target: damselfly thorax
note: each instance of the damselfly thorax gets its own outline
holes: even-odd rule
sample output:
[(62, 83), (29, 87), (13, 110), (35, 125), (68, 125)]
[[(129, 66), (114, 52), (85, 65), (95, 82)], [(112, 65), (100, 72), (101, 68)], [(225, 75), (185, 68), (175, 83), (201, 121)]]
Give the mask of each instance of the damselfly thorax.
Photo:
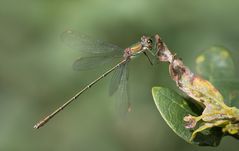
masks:
[(114, 94), (116, 91), (120, 91), (122, 98), (119, 98), (119, 101), (116, 101), (121, 111), (126, 112), (131, 110), (130, 103), (128, 97), (127, 82), (128, 84), (128, 72), (127, 70), (129, 61), (133, 58), (142, 54), (146, 56), (152, 65), (152, 63), (146, 52), (152, 50), (154, 43), (150, 37), (142, 36), (141, 41), (136, 43), (125, 49), (123, 49), (113, 44), (98, 40), (95, 40), (85, 35), (80, 34), (69, 30), (62, 34), (63, 41), (65, 42), (74, 49), (78, 49), (85, 52), (90, 55), (81, 57), (74, 62), (73, 66), (74, 70), (85, 70), (93, 68), (103, 64), (107, 63), (115, 58), (124, 58), (120, 62), (104, 73), (90, 83), (85, 86), (82, 90), (77, 93), (70, 99), (52, 113), (36, 124), (34, 128), (38, 129), (45, 124), (59, 112), (75, 100), (83, 93), (109, 74), (114, 71), (111, 82), (109, 92), (110, 95)]

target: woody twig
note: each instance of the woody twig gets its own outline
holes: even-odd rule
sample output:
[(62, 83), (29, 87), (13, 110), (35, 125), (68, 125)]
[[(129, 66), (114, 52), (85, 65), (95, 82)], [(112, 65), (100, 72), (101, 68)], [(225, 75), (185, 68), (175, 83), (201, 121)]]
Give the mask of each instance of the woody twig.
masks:
[(186, 122), (185, 128), (189, 128), (192, 129), (196, 127), (198, 121), (202, 120), (203, 124), (199, 128), (194, 131), (192, 135), (191, 140), (193, 140), (198, 132), (217, 126), (222, 127), (222, 131), (229, 134), (234, 135), (239, 135), (239, 110), (234, 107), (228, 107), (224, 102), (223, 96), (221, 94), (210, 82), (195, 74), (185, 65), (184, 65), (183, 61), (170, 51), (167, 46), (162, 40), (159, 35), (155, 35), (156, 45), (157, 50), (156, 55), (159, 61), (165, 62), (169, 62), (169, 71), (171, 78), (175, 81), (177, 86), (181, 90), (187, 95), (195, 100), (199, 104), (203, 106), (204, 108), (202, 115), (197, 117), (190, 115), (184, 117), (184, 121)]

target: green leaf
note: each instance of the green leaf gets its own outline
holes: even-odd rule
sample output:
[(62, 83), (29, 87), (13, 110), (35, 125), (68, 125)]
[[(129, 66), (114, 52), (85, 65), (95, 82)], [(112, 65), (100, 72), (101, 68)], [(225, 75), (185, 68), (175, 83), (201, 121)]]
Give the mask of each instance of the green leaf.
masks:
[(235, 91), (239, 91), (238, 85), (239, 81), (236, 76), (236, 68), (233, 60), (229, 50), (223, 47), (219, 46), (212, 46), (202, 51), (196, 58), (196, 69), (197, 73), (210, 81), (213, 85), (217, 87), (224, 97), (225, 100), (224, 100), (227, 105), (231, 106), (237, 104), (236, 102), (239, 102), (239, 100), (237, 100), (239, 96), (235, 96), (234, 94), (236, 94)]
[(157, 87), (153, 87), (152, 90), (153, 97), (156, 105), (163, 118), (172, 130), (179, 136), (186, 141), (190, 143), (194, 144), (198, 144), (204, 146), (217, 146), (219, 143), (221, 139), (222, 135), (221, 128), (220, 130), (216, 129), (215, 128), (208, 131), (207, 134), (199, 133), (192, 143), (190, 140), (193, 131), (190, 130), (185, 128), (185, 124), (183, 119), (186, 115), (190, 114), (196, 116), (196, 112), (194, 112), (189, 103), (181, 96), (174, 91), (167, 88)]

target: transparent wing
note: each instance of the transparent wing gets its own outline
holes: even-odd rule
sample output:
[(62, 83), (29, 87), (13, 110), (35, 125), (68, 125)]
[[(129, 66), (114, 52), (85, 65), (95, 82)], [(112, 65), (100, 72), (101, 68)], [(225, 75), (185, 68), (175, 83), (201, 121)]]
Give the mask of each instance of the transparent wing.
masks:
[(125, 64), (121, 64), (123, 65), (120, 65), (120, 67), (114, 71), (114, 72), (111, 79), (109, 89), (109, 95), (112, 96), (118, 89), (121, 81), (125, 66)]
[(92, 56), (82, 57), (76, 60), (73, 64), (73, 69), (76, 70), (89, 70), (95, 68), (104, 64), (109, 63), (113, 61), (113, 59), (117, 58), (121, 58), (119, 56), (115, 56), (103, 55), (95, 55), (97, 56)]
[(76, 31), (70, 30), (66, 30), (68, 31), (63, 32), (61, 36), (62, 41), (67, 45), (72, 48), (78, 50), (89, 53), (111, 53), (113, 52), (122, 54), (124, 50), (116, 45), (106, 42), (99, 40), (94, 39), (84, 34), (80, 33)]
[(119, 69), (116, 72), (114, 77), (113, 78), (111, 82), (112, 82), (110, 88), (114, 88), (109, 90), (111, 95), (115, 92), (117, 91), (117, 98), (115, 102), (115, 109), (118, 113), (119, 115), (124, 116), (129, 110), (130, 112), (130, 104), (128, 94), (128, 63), (121, 65)]

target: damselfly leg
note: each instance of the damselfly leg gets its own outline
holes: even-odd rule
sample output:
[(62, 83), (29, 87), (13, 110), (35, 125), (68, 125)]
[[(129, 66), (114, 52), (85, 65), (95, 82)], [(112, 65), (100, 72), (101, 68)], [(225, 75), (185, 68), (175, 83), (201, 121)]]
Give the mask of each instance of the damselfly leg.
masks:
[(109, 93), (112, 94), (119, 90), (121, 95), (120, 99), (117, 103), (118, 108), (120, 108), (124, 114), (124, 110), (131, 111), (128, 95), (127, 85), (128, 81), (128, 73), (127, 69), (128, 63), (131, 59), (143, 53), (149, 58), (145, 52), (151, 50), (153, 46), (153, 43), (150, 37), (142, 36), (141, 41), (124, 50), (117, 46), (103, 41), (97, 40), (92, 39), (85, 35), (80, 34), (76, 32), (71, 31), (67, 31), (62, 34), (62, 38), (64, 42), (68, 44), (72, 48), (81, 50), (89, 54), (88, 56), (82, 57), (76, 60), (72, 67), (76, 70), (82, 70), (91, 69), (97, 66), (108, 62), (116, 58), (122, 57), (122, 59), (120, 62), (110, 69), (86, 86), (65, 103), (49, 115), (35, 125), (34, 128), (38, 129), (44, 125), (59, 112), (79, 97), (83, 93), (90, 88), (99, 81), (105, 77), (110, 73), (115, 70), (116, 70), (112, 80)]

